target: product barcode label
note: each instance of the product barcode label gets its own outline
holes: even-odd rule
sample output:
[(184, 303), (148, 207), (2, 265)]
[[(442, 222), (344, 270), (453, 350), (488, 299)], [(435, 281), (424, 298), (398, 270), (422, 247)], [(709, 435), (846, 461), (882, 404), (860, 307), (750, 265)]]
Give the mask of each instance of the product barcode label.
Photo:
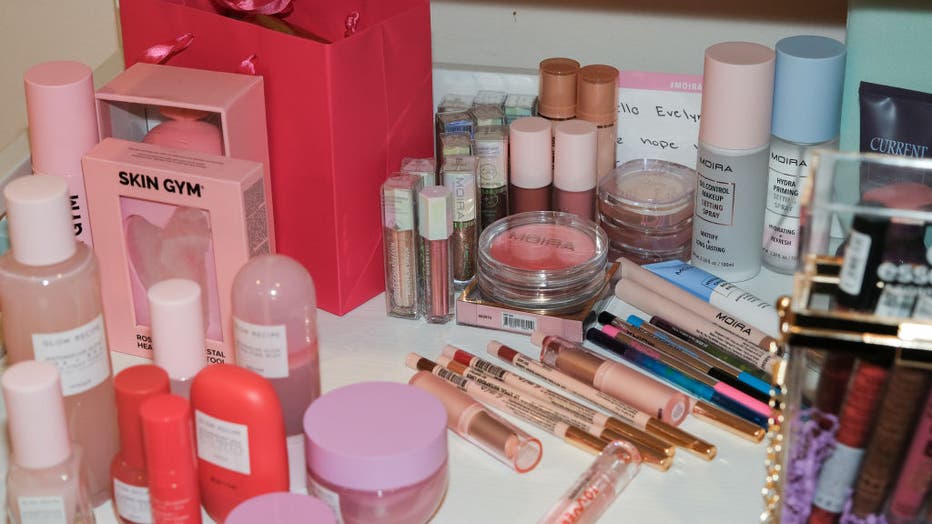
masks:
[(499, 379), (503, 379), (507, 372), (502, 368), (489, 362), (479, 360), (472, 364), (475, 368), (480, 370)]
[(532, 333), (536, 328), (536, 320), (531, 317), (519, 315), (511, 313), (502, 313), (502, 328), (520, 331), (521, 332)]
[(461, 389), (465, 390), (469, 382), (464, 378), (444, 368), (440, 368), (436, 373), (441, 378), (447, 381), (452, 383)]

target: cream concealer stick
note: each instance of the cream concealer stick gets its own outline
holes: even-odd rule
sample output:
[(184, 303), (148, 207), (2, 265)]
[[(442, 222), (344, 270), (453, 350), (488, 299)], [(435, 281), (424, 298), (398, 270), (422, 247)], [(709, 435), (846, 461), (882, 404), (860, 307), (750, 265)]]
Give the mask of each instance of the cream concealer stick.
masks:
[(442, 366), (475, 382), (488, 389), (507, 395), (516, 397), (552, 410), (565, 419), (569, 423), (575, 423), (584, 427), (591, 427), (598, 431), (600, 436), (611, 438), (615, 436), (628, 440), (638, 445), (650, 447), (669, 456), (675, 455), (675, 446), (665, 440), (650, 434), (620, 420), (561, 396), (544, 398), (504, 382), (487, 373), (453, 360), (447, 357), (441, 356), (437, 363)]
[[(620, 438), (610, 431), (606, 432), (604, 428), (594, 424), (587, 425), (574, 422), (572, 415), (568, 416), (546, 406), (540, 402), (535, 402), (519, 395), (509, 395), (491, 386), (481, 384), (475, 380), (467, 378), (443, 367), (430, 360), (410, 352), (405, 362), (410, 368), (430, 372), (450, 383), (479, 401), (534, 424), (562, 438), (576, 433), (571, 427), (582, 431), (604, 443)], [(647, 464), (665, 471), (672, 465), (672, 459), (662, 451), (645, 445), (636, 445)], [(570, 442), (577, 446), (578, 442)]]
[[(715, 446), (687, 432), (675, 427), (567, 375), (558, 370), (531, 359), (519, 352), (496, 341), (491, 341), (487, 346), (488, 352), (518, 367), (547, 382), (596, 405), (638, 428), (687, 450), (707, 460), (713, 459), (716, 455), (717, 451)], [(471, 367), (481, 366), (502, 369), (473, 355)], [(458, 349), (455, 359), (462, 362), (468, 353)], [(453, 346), (444, 347), (445, 355), (448, 348)]]

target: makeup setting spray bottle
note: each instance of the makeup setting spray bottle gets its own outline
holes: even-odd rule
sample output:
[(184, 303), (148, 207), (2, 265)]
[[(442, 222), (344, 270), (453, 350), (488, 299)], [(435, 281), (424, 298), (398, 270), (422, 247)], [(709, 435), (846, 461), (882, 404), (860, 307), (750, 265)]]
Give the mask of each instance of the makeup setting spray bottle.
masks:
[(750, 279), (760, 271), (762, 254), (756, 247), (762, 237), (770, 140), (775, 51), (763, 45), (746, 42), (724, 42), (709, 47), (705, 53), (697, 170), (699, 176), (694, 209), (692, 263), (732, 282)]

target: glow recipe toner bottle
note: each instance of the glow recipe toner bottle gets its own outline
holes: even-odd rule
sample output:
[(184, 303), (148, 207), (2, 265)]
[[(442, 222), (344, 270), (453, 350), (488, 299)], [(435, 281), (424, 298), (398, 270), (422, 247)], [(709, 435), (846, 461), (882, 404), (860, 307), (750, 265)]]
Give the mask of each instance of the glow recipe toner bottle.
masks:
[(33, 359), (55, 364), (60, 374), (68, 426), (72, 439), (83, 449), (91, 501), (95, 506), (110, 498), (110, 462), (119, 449), (115, 401), (107, 342), (104, 328), (97, 261), (92, 250), (74, 237), (67, 183), (63, 177), (48, 175), (33, 175), (14, 180), (4, 190), (9, 223), (11, 250), (0, 258), (0, 307), (9, 364)]

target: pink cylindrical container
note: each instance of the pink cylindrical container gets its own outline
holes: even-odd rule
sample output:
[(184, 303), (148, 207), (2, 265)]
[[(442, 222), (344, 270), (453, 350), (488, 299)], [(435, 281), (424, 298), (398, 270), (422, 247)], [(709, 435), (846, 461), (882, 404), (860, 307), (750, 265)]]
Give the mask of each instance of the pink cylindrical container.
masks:
[(151, 320), (151, 332), (154, 363), (166, 371), (169, 375), (172, 393), (190, 400), (190, 390), (193, 379), (201, 369), (206, 366), (204, 320), (202, 306), (202, 294), (200, 286), (195, 281), (179, 278), (161, 280), (150, 287), (147, 293)]
[(73, 231), (78, 240), (90, 245), (92, 241), (86, 201), (82, 163), (82, 156), (99, 142), (98, 125), (92, 71), (86, 64), (70, 61), (51, 61), (32, 66), (24, 75), (27, 114), (33, 172), (37, 174), (55, 175), (64, 177), (68, 185)]
[(448, 478), (447, 455), (447, 415), (443, 405), (430, 394), (412, 386), (387, 382), (363, 382), (336, 389), (322, 396), (309, 407), (304, 418), (308, 473), (308, 491), (326, 503), (344, 524), (422, 524), (428, 521), (437, 509), (445, 492)]
[(271, 524), (338, 524), (331, 509), (320, 500), (310, 496), (294, 493), (270, 493), (251, 498), (243, 502), (233, 509), (227, 517), (224, 524), (254, 524), (258, 523)]
[(516, 120), (509, 125), (510, 159), (510, 171), (509, 183), (510, 189), (509, 202), (511, 214), (533, 211), (547, 211), (551, 209), (551, 190), (553, 181), (552, 134), (552, 123), (542, 117), (524, 117)]
[(570, 213), (591, 220), (595, 220), (595, 201), (598, 172), (598, 146), (597, 137), (598, 129), (596, 124), (582, 120), (569, 120), (556, 124), (554, 131), (555, 135), (554, 150), (554, 168), (553, 179), (554, 183), (553, 210)]
[(688, 260), (691, 252), (692, 224), (696, 178), (695, 171), (679, 164), (655, 159), (637, 159), (626, 162), (612, 171), (599, 185), (598, 204), (600, 222), (609, 239), (609, 256), (612, 261), (622, 256), (634, 260), (640, 264), (675, 259)]

